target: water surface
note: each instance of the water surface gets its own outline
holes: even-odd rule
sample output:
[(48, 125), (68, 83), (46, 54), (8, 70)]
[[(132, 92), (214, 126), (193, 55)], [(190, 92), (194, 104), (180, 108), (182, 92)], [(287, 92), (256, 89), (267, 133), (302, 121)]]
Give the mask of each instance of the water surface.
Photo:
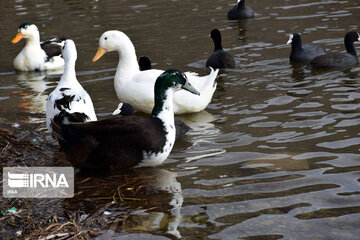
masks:
[[(303, 41), (319, 44), (329, 52), (344, 51), (343, 38), (346, 32), (359, 29), (360, 2), (356, 1), (264, 0), (246, 1), (256, 12), (256, 18), (242, 21), (230, 21), (225, 18), (235, 1), (152, 0), (148, 1), (115, 0), (99, 1), (26, 1), (16, 0), (0, 6), (1, 15), (4, 20), (0, 26), (2, 34), (0, 41), (0, 109), (1, 127), (10, 129), (15, 132), (30, 131), (33, 141), (54, 143), (46, 130), (44, 109), (45, 99), (56, 85), (60, 75), (14, 73), (12, 61), (24, 45), (23, 41), (15, 45), (10, 44), (20, 23), (30, 21), (38, 25), (43, 41), (62, 34), (73, 39), (77, 45), (78, 57), (76, 68), (78, 79), (91, 96), (99, 116), (109, 115), (119, 104), (112, 84), (118, 57), (116, 53), (106, 55), (96, 63), (90, 63), (98, 45), (98, 39), (104, 31), (114, 29), (124, 31), (134, 43), (138, 56), (147, 55), (158, 69), (174, 68), (208, 74), (204, 64), (214, 45), (208, 36), (212, 28), (219, 28), (222, 34), (224, 48), (235, 57), (236, 69), (222, 70), (218, 78), (218, 87), (211, 103), (205, 111), (179, 117), (194, 129), (177, 142), (171, 154), (162, 166), (133, 173), (153, 175), (160, 181), (147, 192), (148, 204), (140, 203), (142, 211), (130, 211), (133, 221), (118, 227), (111, 234), (112, 238), (135, 239), (164, 239), (181, 237), (185, 239), (358, 239), (360, 234), (360, 173), (359, 132), (360, 120), (359, 65), (350, 69), (314, 71), (289, 63), (290, 46), (286, 45), (289, 33), (302, 32)], [(83, 210), (100, 207), (94, 196), (79, 202)], [(113, 176), (98, 176), (104, 188), (115, 189)], [(113, 209), (108, 211), (111, 217), (119, 213)], [(104, 229), (104, 236), (110, 232)]]

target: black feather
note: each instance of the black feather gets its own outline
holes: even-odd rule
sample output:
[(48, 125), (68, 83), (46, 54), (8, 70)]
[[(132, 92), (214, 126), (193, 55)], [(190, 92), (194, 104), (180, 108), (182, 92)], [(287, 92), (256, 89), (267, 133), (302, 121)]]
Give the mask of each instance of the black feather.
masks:
[(63, 96), (64, 97), (56, 100), (55, 99), (54, 107), (55, 109), (55, 107), (61, 111), (64, 109), (70, 109), (70, 104), (73, 100), (75, 96), (76, 95), (70, 95), (72, 96), (68, 95), (62, 94)]
[(151, 62), (149, 58), (144, 56), (140, 57), (138, 62), (140, 70), (141, 71), (150, 70), (151, 68)]
[(61, 37), (56, 40), (51, 40), (45, 41), (40, 44), (42, 49), (44, 50), (47, 56), (47, 60), (45, 61), (50, 61), (48, 60), (55, 56), (61, 56), (62, 52), (62, 46), (59, 44), (63, 41), (67, 39), (65, 37)]
[(102, 168), (119, 169), (130, 168), (140, 163), (143, 158), (143, 152), (154, 153), (160, 153), (166, 141), (165, 135), (166, 135), (162, 121), (160, 119), (152, 117), (148, 118), (144, 118), (136, 116), (123, 116), (121, 117), (113, 117), (98, 121), (82, 123), (74, 123), (66, 124), (53, 120), (52, 123), (55, 134), (58, 138), (59, 142), (72, 165), (76, 167), (85, 168)]

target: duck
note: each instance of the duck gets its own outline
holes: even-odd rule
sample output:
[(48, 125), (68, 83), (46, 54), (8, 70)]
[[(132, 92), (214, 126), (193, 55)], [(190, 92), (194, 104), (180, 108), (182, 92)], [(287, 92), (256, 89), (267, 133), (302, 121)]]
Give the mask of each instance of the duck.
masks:
[(254, 11), (249, 7), (245, 6), (245, 0), (237, 0), (237, 5), (232, 8), (234, 9), (229, 10), (228, 15), (228, 19), (232, 20), (243, 19), (253, 18), (254, 16)]
[[(134, 109), (130, 104), (121, 102), (122, 103), (119, 103), (117, 108), (113, 111), (112, 115), (125, 116), (130, 116), (134, 115)], [(174, 118), (176, 133), (175, 141), (176, 140), (184, 136), (190, 129), (191, 131), (191, 127), (190, 127), (178, 118)]]
[(324, 49), (320, 46), (313, 44), (302, 44), (302, 40), (301, 35), (297, 33), (292, 33), (294, 34), (289, 34), (289, 40), (287, 41), (287, 45), (291, 44), (292, 49), (291, 50), (290, 56), (289, 58), (291, 62), (303, 62), (310, 61), (314, 58), (318, 56), (322, 55), (326, 53)]
[(231, 68), (235, 68), (235, 61), (232, 55), (226, 51), (223, 50), (222, 44), (222, 40), (220, 31), (217, 29), (213, 29), (210, 34), (210, 36), (212, 39), (214, 43), (214, 50), (213, 52), (207, 60), (206, 63), (206, 67), (211, 67), (216, 69)]
[(14, 70), (23, 71), (35, 71), (56, 70), (60, 69), (64, 67), (64, 60), (61, 55), (61, 51), (63, 44), (64, 38), (55, 38), (51, 40), (40, 42), (40, 36), (38, 28), (33, 24), (28, 22), (24, 22), (19, 26), (17, 35), (15, 37), (11, 42), (14, 44), (18, 43), (22, 39), (26, 40), (25, 47), (21, 51), (16, 57), (13, 62)]
[(338, 52), (330, 53), (318, 56), (312, 59), (309, 65), (313, 68), (349, 68), (354, 66), (359, 63), (358, 62), (357, 54), (354, 46), (354, 42), (356, 41), (360, 41), (360, 36), (358, 32), (350, 31), (345, 35), (344, 40), (345, 47), (347, 52), (346, 53), (342, 52)]
[(142, 71), (149, 70), (153, 67), (151, 67), (151, 62), (149, 58), (145, 56), (141, 56), (138, 61), (139, 67), (141, 72)]
[[(114, 80), (114, 86), (117, 96), (121, 102), (126, 102), (130, 104), (137, 110), (146, 113), (151, 113), (154, 105), (154, 92), (153, 88), (158, 75), (164, 72), (163, 70), (155, 69), (140, 71), (136, 55), (135, 48), (129, 37), (123, 32), (116, 30), (111, 30), (103, 33), (99, 40), (99, 47), (92, 61), (95, 62), (107, 52), (117, 51), (119, 55), (119, 60)], [(211, 68), (210, 74), (200, 77), (197, 73), (189, 72), (184, 72), (190, 82), (200, 93), (200, 95), (194, 95), (186, 91), (179, 91), (174, 94), (174, 113), (179, 114), (192, 113), (201, 111), (207, 107), (211, 100), (217, 86), (216, 79), (218, 71)]]
[(97, 119), (91, 98), (78, 81), (76, 77), (75, 64), (77, 57), (77, 53), (75, 43), (70, 39), (64, 40), (64, 45), (62, 52), (65, 62), (64, 71), (57, 86), (49, 95), (46, 101), (45, 110), (46, 108), (46, 122), (48, 130), (52, 135), (53, 131), (51, 121), (55, 119), (58, 122), (66, 123), (71, 122), (79, 122), (96, 121)]
[(153, 167), (161, 164), (169, 155), (174, 145), (176, 132), (174, 125), (174, 107), (173, 100), (175, 92), (185, 90), (193, 94), (199, 95), (200, 93), (191, 85), (183, 72), (175, 69), (169, 69), (158, 76), (154, 86), (154, 100), (155, 104), (150, 117), (132, 116), (110, 117), (102, 120), (80, 123), (71, 122), (66, 124), (54, 118), (51, 122), (56, 136), (70, 163), (75, 167), (89, 169), (93, 168), (98, 169), (107, 169), (114, 170), (125, 169), (135, 167)]

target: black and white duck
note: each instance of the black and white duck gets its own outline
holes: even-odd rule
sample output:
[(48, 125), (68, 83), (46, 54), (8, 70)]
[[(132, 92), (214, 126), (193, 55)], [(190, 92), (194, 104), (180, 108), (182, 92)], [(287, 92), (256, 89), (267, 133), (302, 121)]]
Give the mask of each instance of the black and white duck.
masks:
[(287, 44), (291, 44), (292, 47), (289, 59), (293, 62), (303, 62), (310, 61), (314, 58), (318, 56), (322, 55), (326, 53), (324, 49), (321, 47), (317, 45), (313, 44), (302, 44), (302, 40), (301, 35), (297, 33), (294, 33), (289, 35), (289, 39), (287, 43)]
[(154, 88), (154, 100), (155, 104), (150, 117), (130, 116), (113, 117), (98, 121), (82, 123), (73, 123), (65, 124), (57, 122), (55, 118), (52, 122), (55, 135), (72, 165), (76, 167), (84, 168), (124, 169), (134, 167), (142, 167), (155, 166), (161, 164), (169, 155), (174, 145), (175, 140), (174, 111), (173, 97), (175, 92), (182, 89), (186, 90), (197, 95), (201, 94), (195, 88), (191, 86), (186, 77), (181, 71), (171, 69), (164, 72), (157, 78)]
[(222, 40), (220, 31), (217, 29), (213, 29), (210, 34), (210, 36), (212, 39), (214, 43), (214, 50), (213, 52), (207, 60), (206, 65), (206, 67), (211, 67), (215, 69), (232, 68), (236, 67), (235, 66), (235, 61), (232, 55), (226, 51), (223, 50), (222, 44)]
[(354, 42), (356, 41), (360, 41), (360, 36), (358, 32), (349, 32), (345, 35), (344, 40), (345, 47), (347, 52), (338, 52), (330, 53), (319, 56), (316, 57), (311, 60), (310, 65), (313, 68), (347, 68), (355, 66), (358, 62), (357, 54), (354, 46)]
[(26, 22), (19, 26), (17, 35), (12, 41), (13, 44), (18, 43), (23, 37), (26, 41), (25, 47), (22, 50), (16, 57), (13, 62), (14, 68), (19, 71), (34, 71), (55, 70), (60, 69), (64, 67), (64, 60), (61, 54), (61, 50), (63, 43), (63, 39), (54, 39), (42, 42), (40, 42), (40, 36), (38, 28), (34, 24)]
[(244, 19), (253, 18), (254, 16), (254, 12), (250, 7), (246, 6), (245, 5), (245, 0), (237, 0), (237, 5), (232, 8), (234, 9), (229, 10), (228, 14), (228, 18), (231, 20)]
[(51, 123), (51, 120), (56, 119), (56, 122), (68, 123), (69, 122), (78, 122), (95, 121), (97, 120), (92, 101), (88, 93), (84, 89), (78, 81), (76, 77), (75, 64), (77, 57), (77, 53), (75, 44), (72, 40), (68, 39), (64, 43), (62, 53), (65, 60), (65, 64), (64, 71), (57, 86), (49, 95), (46, 102), (46, 121), (48, 130), (52, 133), (53, 131)]

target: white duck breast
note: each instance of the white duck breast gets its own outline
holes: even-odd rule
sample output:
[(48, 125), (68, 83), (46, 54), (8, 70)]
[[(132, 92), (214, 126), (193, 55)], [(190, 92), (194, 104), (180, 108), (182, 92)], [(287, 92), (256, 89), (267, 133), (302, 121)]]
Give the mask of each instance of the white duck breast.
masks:
[(51, 124), (52, 118), (64, 123), (73, 122), (78, 122), (95, 121), (97, 120), (91, 98), (78, 81), (76, 77), (75, 67), (75, 63), (77, 56), (76, 48), (74, 42), (71, 40), (66, 40), (64, 46), (63, 53), (65, 60), (65, 65), (64, 72), (56, 88), (49, 96), (46, 103), (46, 121), (48, 130), (52, 133), (53, 131)]
[(61, 50), (63, 43), (63, 39), (54, 39), (44, 42), (40, 42), (40, 36), (38, 28), (34, 24), (30, 23), (24, 23), (19, 26), (17, 35), (12, 41), (13, 44), (18, 43), (23, 37), (26, 41), (25, 47), (22, 50), (16, 57), (13, 62), (14, 68), (20, 71), (32, 71), (55, 70), (60, 69), (64, 67), (64, 60), (61, 55)]
[[(140, 71), (134, 46), (126, 34), (116, 30), (105, 32), (100, 38), (98, 51), (94, 57), (93, 62), (97, 61), (100, 58), (107, 52), (116, 51), (119, 53), (119, 61), (114, 81), (115, 90), (120, 101), (129, 103), (136, 109), (146, 113), (150, 113), (154, 105), (154, 84), (158, 76), (164, 72), (163, 70), (152, 69)], [(198, 112), (206, 108), (211, 100), (216, 87), (216, 77), (219, 71), (211, 69), (210, 75), (200, 77), (195, 73), (186, 72), (185, 74), (191, 84), (200, 92), (200, 96), (195, 95), (185, 91), (179, 91), (174, 94), (174, 113), (178, 114)]]

